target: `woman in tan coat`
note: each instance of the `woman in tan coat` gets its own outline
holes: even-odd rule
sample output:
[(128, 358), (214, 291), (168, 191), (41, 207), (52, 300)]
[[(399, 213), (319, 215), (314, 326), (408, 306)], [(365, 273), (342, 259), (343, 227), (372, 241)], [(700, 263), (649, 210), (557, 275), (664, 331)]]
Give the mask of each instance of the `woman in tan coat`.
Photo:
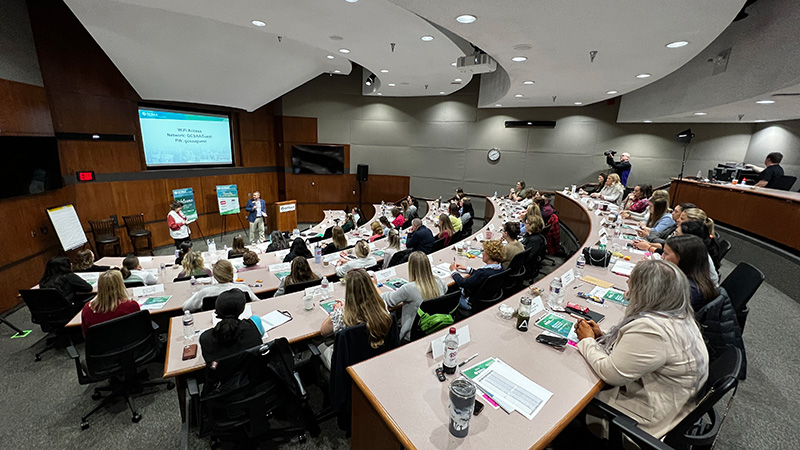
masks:
[(597, 398), (636, 420), (641, 428), (656, 437), (661, 438), (683, 419), (696, 405), (696, 395), (707, 380), (709, 357), (691, 307), (689, 283), (679, 267), (665, 261), (649, 260), (640, 262), (636, 265), (628, 281), (629, 289), (626, 295), (630, 302), (620, 323), (604, 334), (594, 321), (579, 321), (575, 329), (579, 339), (578, 349), (592, 368), (605, 383), (614, 387), (598, 393)]

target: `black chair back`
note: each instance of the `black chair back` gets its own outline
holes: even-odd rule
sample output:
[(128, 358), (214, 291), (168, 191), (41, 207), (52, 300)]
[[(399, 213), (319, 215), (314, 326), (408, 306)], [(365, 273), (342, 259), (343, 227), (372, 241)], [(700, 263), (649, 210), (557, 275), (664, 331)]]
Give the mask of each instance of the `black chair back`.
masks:
[(763, 282), (765, 278), (764, 274), (760, 270), (746, 262), (741, 262), (736, 267), (722, 282), (721, 285), (727, 292), (736, 311), (737, 319), (740, 327), (743, 331), (749, 310), (747, 304)]
[[(192, 278), (191, 274), (190, 276), (178, 277), (174, 278), (173, 281), (174, 282), (188, 281)], [(195, 279), (207, 277), (209, 277), (209, 275), (205, 273), (203, 273), (198, 275), (194, 275)]]
[(431, 249), (431, 253), (438, 251), (443, 249), (445, 245), (445, 238), (439, 238), (441, 239), (436, 239), (433, 244)]
[(144, 281), (138, 280), (134, 280), (136, 281), (125, 281), (124, 284), (126, 288), (140, 287), (144, 287), (145, 285)]
[(328, 239), (332, 237), (332, 231), (333, 227), (327, 227), (323, 233), (322, 239)]
[(789, 191), (797, 180), (797, 176), (790, 176), (784, 175), (778, 180), (774, 186), (774, 189)]
[(76, 315), (80, 308), (71, 304), (55, 289), (50, 289), (43, 288), (39, 289), (19, 290), (19, 294), (21, 295), (31, 314), (31, 321), (41, 326), (42, 330), (48, 332), (54, 329), (62, 328)]
[(395, 252), (390, 261), (388, 267), (392, 267), (400, 264), (407, 261), (413, 251), (406, 249), (408, 250), (403, 250)]
[(143, 213), (134, 215), (123, 216), (123, 221), (129, 236), (145, 236), (151, 233), (146, 228)]
[(509, 275), (515, 276), (524, 271), (524, 265), (528, 257), (528, 252), (523, 250), (515, 255), (511, 260), (507, 268), (509, 271)]
[(509, 269), (504, 269), (488, 277), (477, 291), (471, 294), (469, 300), (473, 308), (472, 313), (480, 311), (492, 306), (502, 300), (504, 296), (503, 286), (509, 273)]
[(450, 243), (453, 244), (462, 240), (467, 236), (462, 229), (461, 231), (455, 232), (451, 239)]
[(126, 380), (135, 380), (138, 376), (136, 367), (155, 359), (160, 348), (157, 334), (151, 323), (149, 311), (142, 310), (91, 326), (87, 329), (85, 353), (87, 370), (90, 376), (96, 378), (107, 378), (118, 373), (123, 374)]
[(408, 228), (412, 225), (413, 219), (414, 218), (408, 218), (410, 219), (406, 219), (404, 223), (401, 225), (400, 229), (403, 230), (407, 229)]
[[(438, 314), (449, 314), (453, 316), (458, 308), (461, 295), (460, 289), (436, 298), (424, 301), (420, 304), (419, 309), (423, 312), (431, 315)], [(422, 331), (419, 324), (420, 320), (419, 314), (416, 314), (413, 325), (412, 326), (410, 340), (413, 341), (444, 328), (445, 327), (441, 327), (431, 330), (427, 333)]]
[(201, 311), (211, 311), (215, 310), (215, 306), (218, 296), (209, 296), (203, 298), (202, 301)]
[(725, 258), (727, 254), (731, 249), (732, 245), (730, 241), (723, 239), (719, 239), (718, 244), (719, 242), (719, 259), (720, 261)]
[(307, 288), (320, 285), (323, 279), (319, 278), (317, 279), (304, 282), (291, 284), (285, 287), (284, 294), (288, 294), (303, 291)]

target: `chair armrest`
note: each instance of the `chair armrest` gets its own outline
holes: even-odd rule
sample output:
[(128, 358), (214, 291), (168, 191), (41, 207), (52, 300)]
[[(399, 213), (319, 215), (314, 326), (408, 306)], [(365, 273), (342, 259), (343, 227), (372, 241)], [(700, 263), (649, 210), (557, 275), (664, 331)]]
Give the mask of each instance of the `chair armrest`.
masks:
[(673, 448), (645, 431), (638, 427), (638, 422), (618, 410), (599, 400), (593, 399), (590, 403), (591, 413), (600, 412), (604, 419), (608, 420), (609, 424), (609, 441), (612, 446), (623, 446), (622, 440), (624, 436), (634, 442), (643, 450), (672, 450)]
[(307, 344), (308, 349), (311, 351), (312, 356), (319, 357), (321, 354), (318, 347), (312, 342), (308, 341)]
[(198, 384), (197, 379), (193, 377), (189, 377), (186, 381), (187, 385), (187, 389), (190, 396), (198, 396), (199, 394), (199, 388)]
[(77, 350), (73, 345), (68, 345), (67, 350), (68, 354), (71, 359), (79, 361), (79, 354)]
[(151, 321), (151, 325), (153, 330), (158, 330), (159, 328), (158, 324), (155, 323), (157, 322)]

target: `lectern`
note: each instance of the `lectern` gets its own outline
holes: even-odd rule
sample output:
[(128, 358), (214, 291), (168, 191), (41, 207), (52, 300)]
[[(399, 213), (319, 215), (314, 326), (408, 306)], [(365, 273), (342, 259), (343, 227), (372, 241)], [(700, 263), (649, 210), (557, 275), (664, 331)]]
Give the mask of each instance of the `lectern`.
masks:
[(291, 231), (297, 228), (297, 221), (296, 200), (288, 200), (286, 201), (276, 202), (272, 204), (273, 210), (270, 215), (269, 219), (269, 228), (272, 232), (273, 230), (284, 231)]

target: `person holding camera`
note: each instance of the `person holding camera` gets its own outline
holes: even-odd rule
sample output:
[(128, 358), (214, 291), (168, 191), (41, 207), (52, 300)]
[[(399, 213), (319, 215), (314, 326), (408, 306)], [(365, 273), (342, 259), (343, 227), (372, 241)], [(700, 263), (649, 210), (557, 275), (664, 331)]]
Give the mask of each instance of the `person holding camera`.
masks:
[(626, 152), (622, 153), (619, 162), (615, 162), (613, 158), (617, 151), (609, 150), (603, 153), (606, 157), (607, 164), (612, 167), (613, 172), (619, 175), (621, 184), (626, 187), (627, 185), (627, 180), (631, 170), (631, 163), (629, 162), (630, 154)]

